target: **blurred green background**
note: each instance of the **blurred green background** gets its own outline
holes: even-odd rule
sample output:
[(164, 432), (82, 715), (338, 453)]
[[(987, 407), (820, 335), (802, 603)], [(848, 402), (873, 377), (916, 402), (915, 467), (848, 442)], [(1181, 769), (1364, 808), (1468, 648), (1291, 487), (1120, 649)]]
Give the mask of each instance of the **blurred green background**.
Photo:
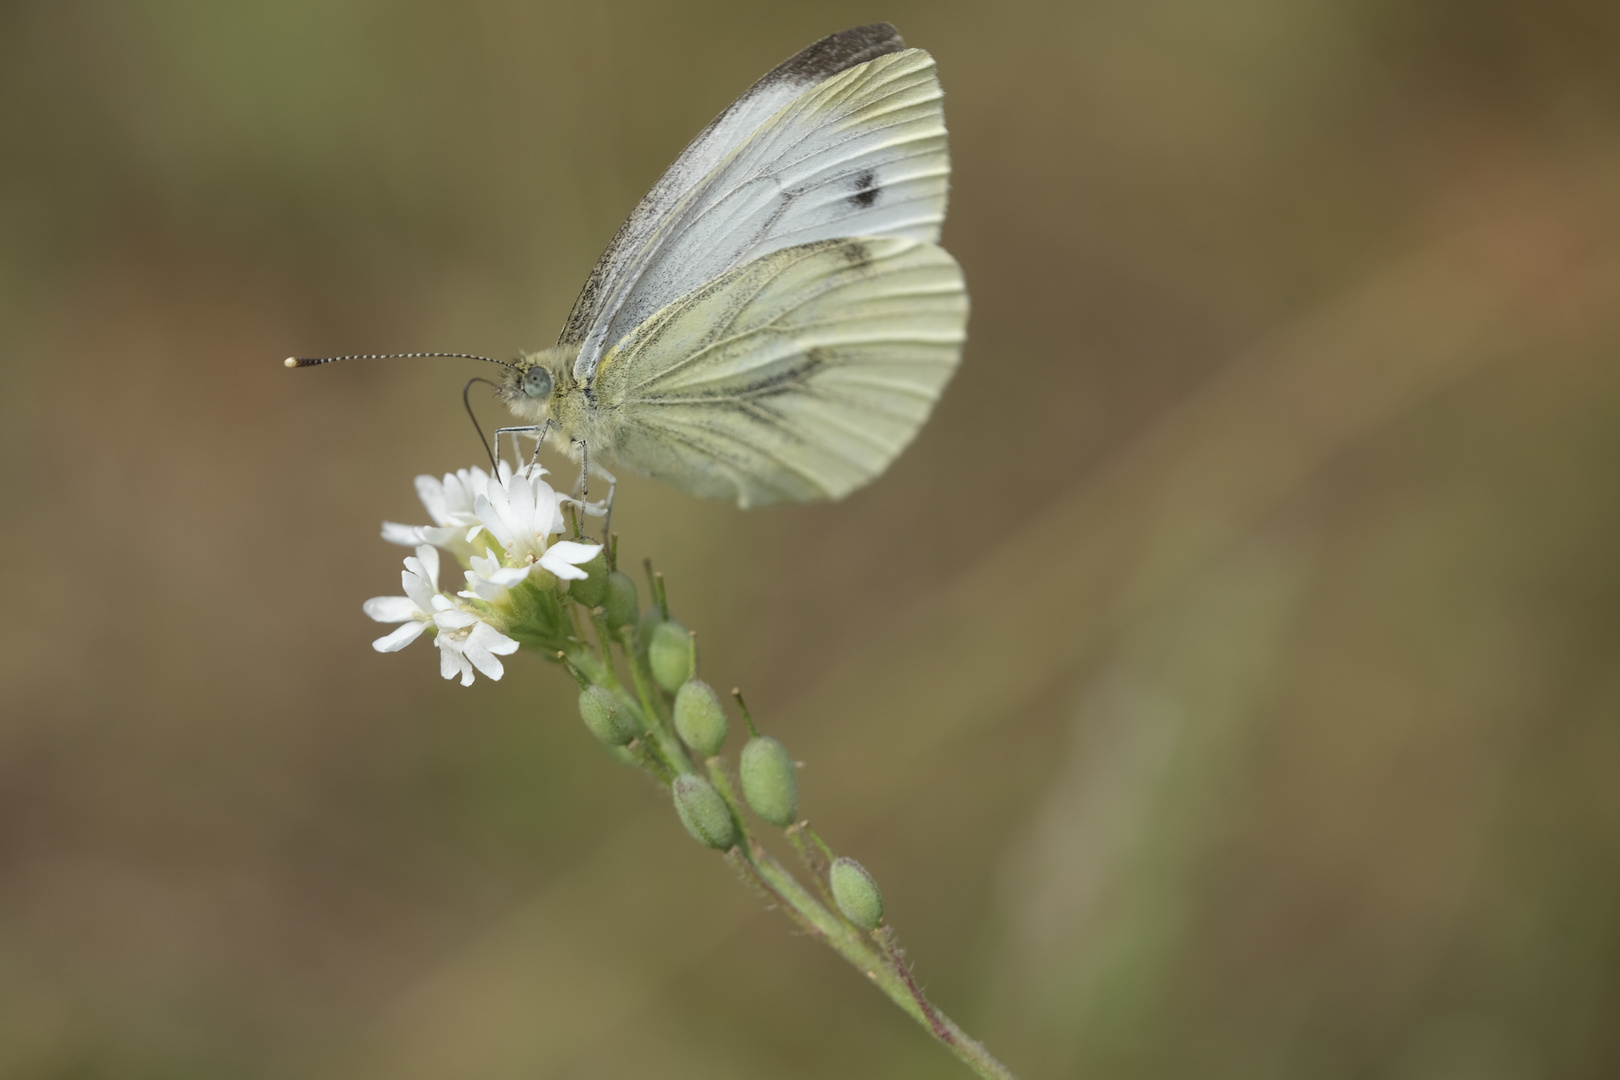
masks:
[(410, 478), (479, 461), (456, 395), (475, 364), (397, 362), (289, 374), (283, 355), (424, 349), (508, 353), (549, 344), (611, 230), (689, 137), (766, 68), (827, 32), (884, 17), (939, 59), (956, 170), (946, 242), (967, 271), (975, 308), (964, 366), (920, 440), (879, 483), (841, 504), (746, 514), (631, 480), (619, 489), (625, 555), (656, 557), (716, 685), (743, 684), (759, 717), (803, 759), (804, 808), (827, 837), (875, 871), (921, 978), (939, 1003), (1025, 1077), (1524, 1079), (1620, 1074), (1620, 10), (1611, 0), (1101, 0), (1079, 3), (343, 3), (10, 3), (0, 6), (0, 558), (7, 568), (0, 662), (0, 1076), (35, 1078), (931, 1077), (968, 1075), (839, 960), (800, 937), (683, 834), (660, 794), (601, 753), (575, 719), (567, 677), (531, 656), (468, 691), (440, 681), (430, 647), (377, 656), (360, 601), (397, 590), (400, 555), (375, 536), (381, 519), (421, 521)]

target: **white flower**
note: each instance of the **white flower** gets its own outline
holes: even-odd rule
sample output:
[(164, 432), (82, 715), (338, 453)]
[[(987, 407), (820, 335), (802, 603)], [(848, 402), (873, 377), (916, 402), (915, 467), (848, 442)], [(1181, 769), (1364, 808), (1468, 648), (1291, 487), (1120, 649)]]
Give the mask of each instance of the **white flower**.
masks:
[(542, 478), (540, 470), (525, 469), (515, 472), (503, 468), (474, 499), (474, 514), (502, 546), (510, 560), (521, 565), (531, 565), (544, 554), (549, 536), (561, 532), (565, 526), (560, 510), (561, 497)]
[(435, 548), (424, 544), (418, 547), (415, 556), (405, 558), (402, 585), (406, 596), (374, 597), (364, 603), (363, 612), (376, 621), (386, 623), (403, 623), (399, 628), (373, 642), (373, 648), (380, 652), (398, 651), (416, 639), (433, 620), (434, 600), (438, 595), (439, 554)]
[(509, 655), (519, 648), (518, 642), (504, 635), (472, 613), (455, 607), (446, 597), (436, 595), (434, 620), (438, 628), (437, 642), (441, 651), (441, 675), (448, 680), (460, 674), (462, 686), (470, 686), (474, 680), (474, 668), (492, 680), (498, 680), (504, 675), (504, 668), (497, 655)]
[(601, 551), (601, 544), (583, 544), (573, 541), (560, 541), (551, 545), (539, 560), (539, 565), (560, 579), (567, 580), (581, 580), (590, 576), (578, 566), (591, 560)]
[(469, 559), (472, 568), (464, 573), (468, 588), (457, 595), (471, 599), (475, 598), (497, 603), (505, 600), (507, 589), (526, 579), (529, 573), (529, 567), (509, 568), (502, 566), (498, 559), (492, 556), (487, 558), (474, 555)]
[(367, 615), (379, 622), (404, 624), (372, 643), (377, 652), (397, 652), (421, 635), (431, 623), (436, 631), (436, 642), (441, 652), (441, 674), (448, 679), (460, 676), (463, 687), (472, 684), (474, 669), (497, 681), (505, 672), (497, 655), (508, 655), (518, 649), (519, 643), (503, 634), (471, 612), (460, 608), (438, 591), (439, 554), (435, 548), (425, 544), (418, 547), (415, 556), (406, 558), (401, 580), (406, 596), (370, 598), (362, 607)]
[(383, 522), (382, 539), (409, 547), (425, 543), (440, 546), (450, 545), (463, 533), (468, 544), (481, 526), (474, 511), (474, 499), (490, 482), (490, 474), (478, 467), (472, 467), (445, 474), (442, 480), (429, 475), (419, 475), (414, 479), (417, 493), (433, 522), (433, 526), (414, 526), (391, 522)]
[(600, 545), (581, 544), (573, 541), (550, 542), (550, 537), (563, 531), (565, 524), (560, 511), (561, 502), (568, 501), (542, 479), (543, 470), (528, 468), (515, 472), (503, 467), (499, 475), (488, 482), (485, 491), (474, 499), (474, 511), (478, 519), (502, 547), (509, 562), (524, 572), (536, 563), (562, 580), (579, 579), (589, 576), (577, 566), (590, 560), (601, 550)]

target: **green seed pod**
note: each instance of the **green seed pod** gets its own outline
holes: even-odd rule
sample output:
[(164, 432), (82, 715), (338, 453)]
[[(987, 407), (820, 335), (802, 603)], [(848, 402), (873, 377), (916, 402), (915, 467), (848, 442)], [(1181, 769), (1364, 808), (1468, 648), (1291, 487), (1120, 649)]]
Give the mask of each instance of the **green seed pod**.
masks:
[(579, 568), (589, 574), (586, 578), (572, 580), (569, 585), (569, 596), (589, 609), (603, 604), (608, 592), (608, 568), (604, 549), (586, 563), (580, 564)]
[(633, 720), (610, 691), (600, 686), (591, 686), (581, 691), (579, 698), (579, 711), (586, 726), (600, 741), (610, 746), (622, 746), (630, 742), (638, 733)]
[(705, 758), (718, 753), (727, 735), (727, 721), (717, 694), (706, 682), (693, 678), (682, 684), (676, 694), (673, 707), (674, 725), (682, 740), (695, 752)]
[(830, 872), (830, 883), (833, 896), (841, 912), (858, 927), (867, 930), (875, 930), (883, 922), (883, 905), (881, 893), (874, 879), (858, 862), (846, 857), (841, 857), (833, 861)]
[(741, 753), (739, 766), (742, 790), (747, 803), (763, 820), (785, 829), (797, 819), (796, 766), (782, 743), (770, 736), (756, 736), (748, 741)]
[(672, 788), (677, 814), (689, 833), (702, 844), (716, 850), (727, 851), (736, 844), (736, 829), (728, 807), (722, 798), (708, 782), (694, 775), (684, 774), (675, 778)]
[(693, 645), (691, 633), (673, 619), (659, 624), (653, 631), (648, 648), (648, 660), (655, 681), (667, 691), (673, 693), (693, 675)]
[(639, 598), (634, 579), (621, 571), (612, 571), (607, 578), (606, 596), (601, 603), (604, 608), (607, 625), (615, 631), (622, 627), (636, 622), (639, 611)]

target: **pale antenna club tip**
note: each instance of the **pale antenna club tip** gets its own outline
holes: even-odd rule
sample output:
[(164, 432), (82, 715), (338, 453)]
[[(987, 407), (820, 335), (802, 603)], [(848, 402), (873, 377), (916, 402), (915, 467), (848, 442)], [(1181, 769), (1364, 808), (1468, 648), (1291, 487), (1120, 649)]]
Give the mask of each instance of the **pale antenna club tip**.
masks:
[(287, 357), (284, 362), (284, 366), (287, 368), (294, 368), (298, 366), (296, 357)]

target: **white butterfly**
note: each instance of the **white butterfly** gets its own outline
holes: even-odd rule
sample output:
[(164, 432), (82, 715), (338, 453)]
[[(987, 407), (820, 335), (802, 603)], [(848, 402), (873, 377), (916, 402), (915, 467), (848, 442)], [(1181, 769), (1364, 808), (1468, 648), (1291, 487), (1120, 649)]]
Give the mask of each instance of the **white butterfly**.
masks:
[(937, 243), (946, 203), (949, 164), (937, 74), (928, 52), (906, 48), (892, 25), (880, 23), (840, 32), (810, 46), (769, 72), (696, 137), (630, 215), (594, 267), (555, 346), (509, 364), (498, 393), (514, 412), (559, 447), (589, 461), (620, 465), (703, 496), (734, 499), (742, 506), (839, 498), (879, 476), (916, 434), (959, 362), (969, 304), (958, 265)]

